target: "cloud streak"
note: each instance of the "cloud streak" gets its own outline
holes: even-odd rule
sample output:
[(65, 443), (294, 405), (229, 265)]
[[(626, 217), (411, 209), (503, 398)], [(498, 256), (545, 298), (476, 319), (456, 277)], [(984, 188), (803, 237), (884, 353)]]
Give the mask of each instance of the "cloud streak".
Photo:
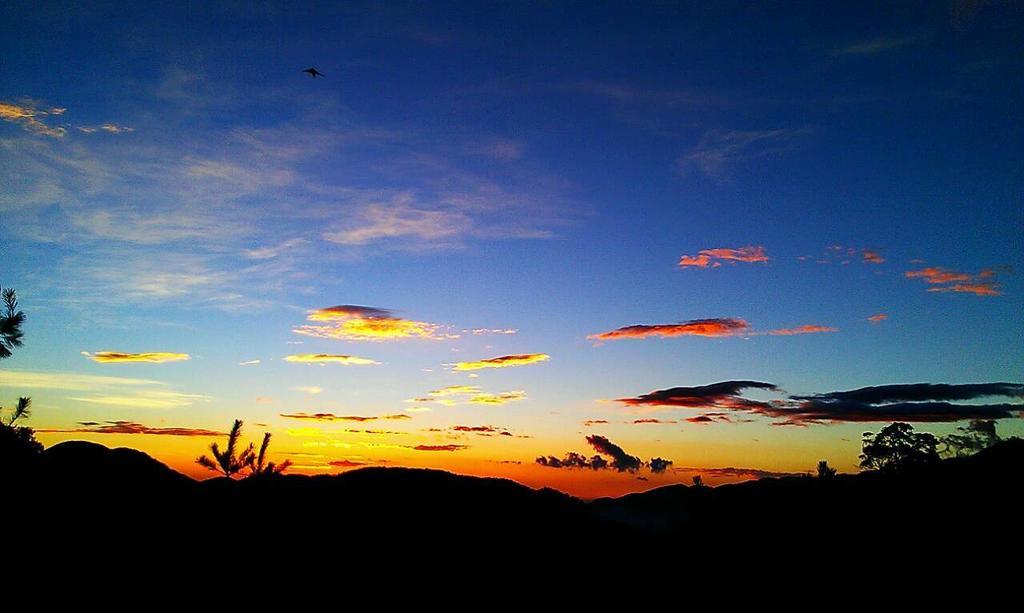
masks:
[(191, 359), (190, 355), (186, 353), (156, 352), (140, 353), (128, 353), (120, 352), (103, 351), (94, 353), (82, 352), (83, 355), (92, 360), (99, 363), (135, 363), (139, 362), (148, 363), (161, 363), (179, 361), (186, 361)]
[(68, 131), (63, 127), (52, 127), (46, 123), (49, 118), (62, 115), (67, 109), (54, 107), (49, 109), (39, 108), (35, 102), (25, 100), (19, 103), (0, 101), (0, 119), (18, 125), (24, 130), (34, 134), (56, 138), (62, 138)]
[(807, 334), (839, 332), (838, 328), (819, 325), (804, 325), (793, 328), (769, 330), (767, 334), (775, 336), (789, 336)]
[(351, 415), (341, 416), (331, 413), (311, 413), (298, 412), (300, 413), (280, 414), (280, 417), (301, 420), (330, 422), (337, 421), (348, 421), (363, 422), (381, 420), (405, 420), (413, 418), (409, 415), (405, 414), (396, 414), (380, 416), (361, 416)]
[(632, 325), (601, 333), (589, 335), (587, 339), (601, 341), (658, 337), (698, 336), (705, 337), (721, 337), (738, 335), (750, 331), (750, 326), (745, 320), (737, 318), (712, 318), (691, 320), (675, 324)]
[(1024, 403), (960, 404), (956, 402), (975, 400), (991, 397), (1003, 397), (1018, 400), (1024, 399), (1024, 385), (1015, 383), (941, 384), (924, 383), (874, 386), (851, 390), (808, 395), (794, 395), (784, 399), (762, 401), (742, 397), (742, 392), (750, 388), (780, 393), (780, 388), (770, 383), (751, 381), (726, 381), (704, 386), (671, 388), (617, 401), (627, 405), (716, 410), (720, 412), (687, 418), (688, 422), (698, 424), (720, 421), (731, 422), (727, 412), (737, 412), (763, 416), (775, 420), (774, 424), (804, 426), (816, 424), (901, 421), (934, 423), (951, 422), (972, 419), (997, 419), (1014, 417), (1024, 411)]
[(118, 434), (140, 435), (138, 434), (195, 437), (217, 437), (227, 435), (223, 432), (203, 429), (176, 427), (153, 427), (130, 421), (118, 420), (120, 421), (92, 422), (78, 422), (81, 427), (70, 429), (39, 429), (38, 432), (62, 433)]
[(371, 359), (356, 356), (340, 354), (319, 354), (297, 354), (285, 356), (284, 360), (288, 362), (314, 364), (324, 365), (329, 363), (345, 365), (377, 365), (381, 363)]
[(508, 355), (476, 361), (468, 362), (459, 362), (454, 365), (454, 370), (459, 371), (470, 371), (491, 368), (503, 368), (521, 366), (547, 361), (551, 358), (548, 354), (538, 353), (532, 353), (530, 354), (522, 354)]
[(1000, 285), (993, 280), (997, 273), (992, 269), (985, 269), (976, 274), (965, 273), (940, 267), (927, 267), (921, 269), (906, 271), (903, 276), (913, 279), (920, 279), (932, 286), (928, 288), (928, 292), (948, 293), (968, 293), (980, 296), (1001, 296)]
[(436, 452), (452, 452), (464, 450), (469, 448), (469, 445), (451, 444), (434, 445), (423, 444), (410, 447), (410, 448), (417, 451)]
[(739, 248), (720, 248), (700, 250), (696, 256), (682, 255), (677, 266), (684, 268), (694, 267), (698, 268), (719, 267), (725, 262), (732, 263), (740, 262), (749, 263), (767, 263), (769, 259), (763, 246), (748, 246)]

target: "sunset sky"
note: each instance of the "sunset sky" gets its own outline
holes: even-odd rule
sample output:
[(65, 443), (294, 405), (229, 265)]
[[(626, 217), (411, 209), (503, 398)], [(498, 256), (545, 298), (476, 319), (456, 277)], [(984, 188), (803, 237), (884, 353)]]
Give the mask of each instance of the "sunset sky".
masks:
[(1000, 435), (1024, 435), (1024, 202), (1024, 8), (1016, 2), (911, 3), (402, 3), (4, 3), (0, 16), (0, 286), (16, 288), (27, 318), (24, 346), (0, 363), (0, 406), (32, 396), (31, 425), (46, 445), (73, 438), (140, 449), (190, 476), (211, 476), (193, 461), (239, 418), (249, 441), (271, 431), (273, 459), (294, 461), (293, 473), (324, 474), (366, 465), (431, 467), (552, 487), (587, 497), (647, 489), (701, 475), (709, 484), (812, 469), (823, 458), (844, 472), (856, 471), (861, 433), (900, 420), (941, 435), (975, 417), (998, 418)]

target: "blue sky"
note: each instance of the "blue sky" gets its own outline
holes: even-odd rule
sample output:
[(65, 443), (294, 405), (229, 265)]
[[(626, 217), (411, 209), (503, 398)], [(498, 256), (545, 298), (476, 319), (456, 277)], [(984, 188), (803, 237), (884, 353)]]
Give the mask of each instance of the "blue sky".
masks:
[[(532, 438), (528, 450), (487, 442), (486, 457), (530, 461), (532, 454), (584, 446), (580, 422), (627, 410), (610, 400), (667, 388), (734, 380), (771, 381), (793, 395), (895, 383), (1024, 381), (1022, 339), (1022, 16), (1012, 3), (791, 4), (523, 3), (344, 4), (208, 3), (153, 7), (14, 2), (0, 19), (0, 126), (4, 286), (16, 287), (30, 319), (25, 345), (3, 370), (140, 378), (194, 397), (160, 410), (91, 402), (60, 388), (33, 388), (37, 426), (69, 429), (79, 421), (118, 420), (213, 428), (241, 416), (285, 435), (289, 410), (384, 414), (404, 410), (413, 396), (468, 380), (443, 365), (510, 354), (549, 353), (547, 362), (479, 373), (487, 392), (525, 391), (527, 397), (481, 414), (466, 407), (417, 414), (402, 442), (456, 422), (501, 422)], [(697, 467), (700, 459), (748, 461), (751, 441), (781, 437), (775, 468), (793, 470), (831, 448), (844, 469), (854, 464), (862, 422), (778, 430), (766, 422), (647, 430), (610, 425), (609, 438)], [(395, 318), (437, 324), (453, 339), (358, 342), (297, 336), (309, 313), (336, 304), (393, 309)], [(741, 336), (624, 339), (595, 344), (588, 336), (635, 324), (665, 324), (736, 317), (750, 324)], [(679, 267), (680, 257), (751, 246), (762, 247), (768, 262), (720, 261), (721, 267)], [(96, 364), (80, 352), (183, 352), (189, 361), (158, 364)], [(280, 359), (299, 351), (360, 355), (383, 363), (372, 367), (287, 365)], [(797, 335), (766, 334), (809, 324), (837, 330)], [(931, 268), (961, 277), (952, 281), (905, 274)], [(480, 328), (517, 330), (516, 334), (471, 334)], [(327, 76), (316, 80), (300, 72), (311, 65)], [(304, 398), (293, 387), (325, 388)], [(1000, 427), (1020, 432), (1019, 418)], [(4, 397), (19, 393), (11, 379)]]

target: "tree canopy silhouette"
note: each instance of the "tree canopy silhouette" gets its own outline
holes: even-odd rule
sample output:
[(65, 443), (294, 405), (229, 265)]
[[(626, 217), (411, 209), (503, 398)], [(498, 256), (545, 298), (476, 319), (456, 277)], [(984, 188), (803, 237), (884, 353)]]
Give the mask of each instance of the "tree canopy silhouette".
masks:
[(860, 468), (888, 472), (898, 471), (935, 462), (939, 459), (937, 438), (931, 433), (916, 433), (910, 424), (897, 422), (885, 427), (876, 435), (870, 431), (863, 434)]
[(229, 433), (227, 444), (223, 452), (215, 441), (210, 447), (213, 458), (203, 455), (196, 459), (196, 463), (214, 472), (222, 472), (226, 478), (232, 478), (246, 467), (252, 467), (255, 457), (254, 447), (252, 443), (240, 453), (237, 453), (243, 422), (239, 420), (235, 420)]
[(0, 314), (0, 359), (11, 357), (13, 349), (22, 345), (23, 334), (21, 327), (25, 320), (25, 314), (18, 310), (18, 303), (15, 289), (9, 288), (4, 289), (0, 286), (0, 294), (3, 304)]
[(837, 473), (837, 469), (829, 466), (827, 460), (820, 460), (817, 466), (817, 477), (820, 479), (832, 479)]
[(941, 439), (944, 454), (953, 457), (961, 457), (974, 454), (993, 445), (1001, 440), (996, 431), (996, 420), (972, 420), (967, 426), (958, 427), (956, 432), (948, 435)]

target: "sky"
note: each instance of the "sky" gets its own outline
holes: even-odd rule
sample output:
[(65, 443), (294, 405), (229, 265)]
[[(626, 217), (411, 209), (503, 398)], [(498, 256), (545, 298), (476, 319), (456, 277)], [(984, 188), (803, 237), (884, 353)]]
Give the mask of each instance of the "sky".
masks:
[(246, 441), (272, 432), (271, 456), (297, 473), (328, 474), (363, 466), (413, 466), (500, 477), (589, 497), (623, 494), (702, 476), (708, 484), (812, 470), (822, 458), (846, 473), (857, 470), (861, 434), (898, 420), (943, 435), (975, 418), (996, 418), (1001, 435), (1024, 435), (1024, 282), (1024, 145), (1024, 7), (1012, 2), (837, 3), (321, 3), (219, 2), (152, 4), (15, 2), (0, 8), (0, 286), (15, 288), (27, 318), (24, 345), (0, 363), (0, 405), (32, 396), (31, 425), (46, 446), (74, 438), (137, 448), (194, 477), (213, 476), (194, 461), (241, 418)]

